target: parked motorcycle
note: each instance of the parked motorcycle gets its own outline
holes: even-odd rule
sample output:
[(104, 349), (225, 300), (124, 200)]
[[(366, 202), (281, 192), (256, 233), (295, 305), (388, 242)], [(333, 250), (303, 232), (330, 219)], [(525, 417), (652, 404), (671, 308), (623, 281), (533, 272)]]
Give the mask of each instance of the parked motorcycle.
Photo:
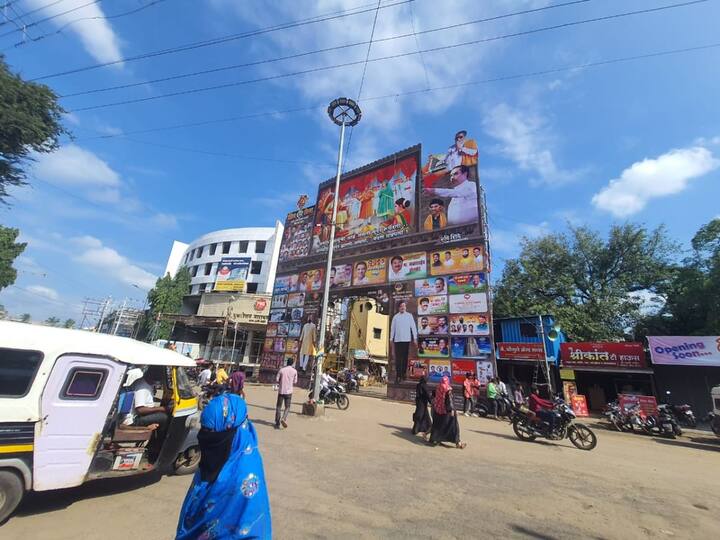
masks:
[(653, 431), (663, 436), (674, 439), (674, 438), (683, 434), (678, 421), (673, 413), (672, 406), (667, 404), (658, 404), (658, 414)]
[(516, 436), (522, 440), (532, 441), (539, 437), (551, 440), (562, 440), (568, 437), (572, 444), (579, 449), (589, 451), (595, 448), (597, 444), (597, 437), (591, 429), (583, 424), (575, 423), (575, 413), (562, 399), (557, 398), (554, 403), (553, 413), (555, 417), (554, 426), (551, 430), (550, 424), (535, 417), (533, 413), (521, 408), (515, 408), (511, 420)]
[[(511, 417), (514, 409), (514, 404), (507, 394), (501, 393), (496, 398), (498, 405), (498, 417)], [(491, 404), (488, 400), (478, 401), (476, 403), (475, 407), (471, 412), (475, 413), (482, 417), (486, 417), (492, 413), (492, 408)]]
[(626, 428), (625, 423), (625, 415), (616, 400), (607, 404), (602, 413), (610, 423), (610, 425), (618, 431), (625, 431)]
[(695, 428), (697, 425), (697, 421), (693, 411), (689, 404), (683, 404), (677, 405), (672, 403), (670, 399), (671, 393), (670, 391), (666, 391), (666, 403), (670, 406), (673, 413), (679, 422), (691, 428)]
[(720, 415), (716, 414), (713, 412), (709, 412), (703, 419), (703, 421), (709, 423), (710, 426), (713, 432), (716, 436), (720, 437)]

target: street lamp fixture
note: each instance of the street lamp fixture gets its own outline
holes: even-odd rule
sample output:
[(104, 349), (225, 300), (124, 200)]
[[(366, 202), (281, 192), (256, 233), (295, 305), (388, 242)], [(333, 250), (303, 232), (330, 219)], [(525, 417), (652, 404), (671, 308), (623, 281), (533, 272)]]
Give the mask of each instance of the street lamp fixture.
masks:
[(337, 98), (330, 103), (327, 110), (329, 118), (341, 128), (338, 155), (333, 207), (326, 268), (322, 308), (320, 320), (319, 349), (316, 357), (315, 376), (313, 399), (316, 403), (319, 398), (322, 367), (325, 355), (325, 340), (330, 287), (330, 277), (333, 256), (340, 181), (342, 173), (343, 149), (346, 126), (356, 126), (362, 117), (361, 109), (355, 101), (349, 98)]

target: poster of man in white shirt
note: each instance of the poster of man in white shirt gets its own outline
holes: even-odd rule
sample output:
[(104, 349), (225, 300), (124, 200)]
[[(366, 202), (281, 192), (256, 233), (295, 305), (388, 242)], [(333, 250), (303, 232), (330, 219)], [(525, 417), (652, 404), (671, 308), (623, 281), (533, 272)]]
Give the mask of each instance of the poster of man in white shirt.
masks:
[(400, 300), (396, 305), (396, 313), (391, 320), (390, 340), (394, 345), (394, 354), (396, 370), (396, 382), (399, 383), (406, 375), (408, 364), (409, 349), (411, 343), (417, 343), (418, 331), (414, 315), (408, 311), (408, 304), (406, 300)]
[(475, 223), (479, 221), (478, 204), (478, 183), (470, 178), (470, 167), (466, 165), (456, 165), (450, 172), (449, 187), (425, 187), (424, 191), (425, 197), (439, 197), (450, 201), (446, 204), (447, 212), (447, 226), (454, 226)]

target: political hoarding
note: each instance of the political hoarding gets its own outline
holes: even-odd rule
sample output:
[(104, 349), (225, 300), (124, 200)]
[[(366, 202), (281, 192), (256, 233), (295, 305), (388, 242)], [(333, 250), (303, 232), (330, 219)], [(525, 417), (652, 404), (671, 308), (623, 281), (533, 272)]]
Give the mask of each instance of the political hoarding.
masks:
[(330, 288), (343, 288), (351, 286), (353, 271), (353, 264), (339, 264), (332, 267), (330, 273)]
[(318, 291), (322, 289), (324, 285), (324, 268), (319, 268), (300, 272), (298, 275), (297, 285), (295, 290), (299, 292), (303, 292)]
[(720, 336), (648, 336), (649, 349), (653, 364), (696, 366), (720, 366)]
[(389, 263), (388, 278), (390, 282), (401, 281), (418, 278), (424, 278), (427, 274), (427, 257), (425, 252), (399, 254), (391, 257)]
[[(361, 169), (356, 175), (349, 175), (341, 180), (338, 196), (338, 205), (336, 221), (335, 249), (339, 250), (387, 239), (400, 237), (416, 231), (416, 190), (420, 156), (418, 151), (400, 158), (387, 159), (372, 167)], [(323, 253), (328, 250), (334, 202), (334, 180), (320, 186), (317, 200), (312, 241), (312, 253)]]
[(487, 360), (477, 361), (476, 364), (477, 374), (477, 378), (481, 386), (486, 386), (490, 379), (494, 377), (494, 365), (491, 361)]
[(482, 336), (489, 335), (489, 329), (488, 316), (483, 314), (462, 314), (458, 315), (449, 315), (449, 331), (451, 335), (464, 336)]
[(474, 273), (460, 274), (448, 277), (448, 292), (451, 294), (458, 294), (484, 292), (487, 292), (487, 275), (483, 272), (476, 272)]
[(361, 260), (355, 263), (353, 275), (353, 285), (357, 286), (383, 284), (386, 280), (386, 258), (370, 258)]
[(487, 298), (487, 293), (467, 293), (461, 294), (449, 295), (449, 309), (450, 313), (464, 314), (467, 313), (484, 313), (488, 311)]
[(450, 360), (434, 359), (428, 361), (428, 373), (427, 377), (429, 382), (435, 383), (439, 383), (444, 375), (451, 379), (451, 364)]
[(595, 367), (602, 368), (646, 368), (645, 354), (642, 343), (634, 342), (567, 342), (561, 344), (561, 358), (562, 366), (566, 368), (591, 368)]
[(489, 337), (452, 337), (452, 358), (485, 358), (492, 354), (492, 344)]
[(480, 245), (474, 245), (465, 247), (441, 249), (430, 252), (430, 270), (431, 276), (453, 274), (463, 272), (480, 272), (486, 270), (486, 260), (484, 247)]
[(283, 236), (279, 253), (279, 261), (282, 262), (294, 259), (299, 259), (305, 257), (309, 254), (310, 244), (314, 222), (315, 208), (311, 206), (312, 207), (302, 208), (287, 215), (285, 223)]
[(442, 277), (434, 277), (432, 278), (421, 279), (415, 280), (414, 291), (415, 296), (423, 296), (447, 294), (446, 278)]
[(293, 274), (289, 275), (281, 276), (276, 277), (274, 285), (273, 295), (277, 295), (292, 292), (297, 290), (298, 280), (298, 274)]
[(448, 309), (448, 303), (447, 296), (439, 295), (434, 295), (436, 296), (420, 297), (417, 301), (417, 311), (418, 315), (426, 315), (447, 313)]
[(251, 261), (251, 257), (223, 257), (219, 263), (214, 287), (214, 291), (244, 292)]
[(464, 382), (466, 373), (475, 374), (476, 368), (476, 360), (451, 360), (452, 382), (457, 384), (461, 384)]
[(449, 339), (446, 337), (422, 337), (418, 339), (418, 357), (449, 357), (450, 353), (449, 344)]
[(417, 324), (418, 335), (422, 336), (433, 335), (446, 335), (448, 332), (448, 327), (447, 316), (444, 315), (440, 316), (432, 316), (418, 315), (418, 326)]

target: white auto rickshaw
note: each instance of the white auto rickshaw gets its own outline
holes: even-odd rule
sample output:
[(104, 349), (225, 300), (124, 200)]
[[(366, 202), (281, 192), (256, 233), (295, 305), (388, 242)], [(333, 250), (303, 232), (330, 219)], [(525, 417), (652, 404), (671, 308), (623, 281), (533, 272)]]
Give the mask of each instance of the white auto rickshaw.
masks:
[(709, 414), (710, 425), (712, 430), (716, 436), (720, 437), (720, 386), (716, 386), (711, 389), (711, 398), (713, 406), (713, 411)]
[[(190, 419), (198, 409), (198, 402), (184, 368), (196, 366), (194, 361), (171, 350), (161, 349), (135, 340), (90, 332), (0, 321), (0, 524), (13, 512), (28, 490), (43, 491), (78, 486), (90, 480), (135, 475), (154, 470), (163, 473), (173, 473), (185, 447), (186, 436), (193, 427)], [(131, 366), (148, 366), (162, 390), (168, 413), (161, 434), (155, 425), (149, 427), (127, 426), (122, 422), (133, 405), (132, 386), (126, 385), (128, 371), (137, 378), (139, 372)]]

